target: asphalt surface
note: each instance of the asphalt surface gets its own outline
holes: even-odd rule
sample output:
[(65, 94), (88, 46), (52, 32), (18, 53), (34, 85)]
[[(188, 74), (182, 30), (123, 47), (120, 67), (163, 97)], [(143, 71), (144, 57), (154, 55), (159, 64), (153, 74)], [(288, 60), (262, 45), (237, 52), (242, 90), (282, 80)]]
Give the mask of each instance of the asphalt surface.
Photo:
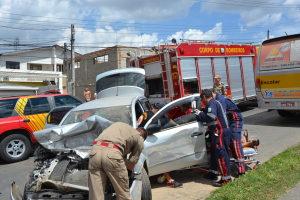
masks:
[[(243, 111), (243, 115), (245, 119), (244, 129), (249, 130), (249, 139), (259, 139), (260, 143), (259, 150), (260, 154), (255, 157), (263, 163), (286, 149), (300, 143), (300, 124), (299, 122), (300, 118), (299, 114), (292, 118), (283, 118), (278, 115), (276, 111), (266, 112), (268, 111), (255, 108), (249, 108)], [(155, 184), (155, 177), (150, 178), (152, 186), (153, 199), (165, 199), (163, 200), (172, 199), (203, 199), (209, 195), (210, 191), (217, 189), (211, 186), (211, 182), (203, 179), (203, 173), (193, 170), (188, 170), (185, 172), (174, 172), (173, 174), (176, 179), (184, 184), (184, 188), (177, 189), (167, 188), (163, 185)], [(0, 200), (9, 200), (11, 182), (16, 182), (20, 187), (22, 193), (24, 186), (27, 181), (31, 170), (34, 168), (33, 158), (32, 156), (24, 161), (12, 164), (8, 164), (1, 160), (0, 161)], [(298, 184), (295, 189), (288, 191), (287, 195), (280, 198), (280, 200), (293, 199), (300, 199), (298, 192), (300, 188), (300, 184)]]

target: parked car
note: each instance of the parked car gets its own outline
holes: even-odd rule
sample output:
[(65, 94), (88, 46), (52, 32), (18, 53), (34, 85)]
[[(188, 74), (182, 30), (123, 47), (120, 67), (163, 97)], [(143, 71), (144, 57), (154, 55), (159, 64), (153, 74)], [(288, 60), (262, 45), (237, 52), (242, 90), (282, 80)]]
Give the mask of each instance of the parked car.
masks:
[[(95, 138), (107, 127), (114, 122), (123, 122), (132, 125), (135, 129), (137, 126), (136, 120), (143, 112), (152, 108), (147, 98), (140, 96), (135, 96), (125, 95), (102, 98), (89, 102), (83, 104), (73, 109), (64, 117), (59, 126), (39, 131), (34, 133), (37, 139), (43, 146), (36, 154), (37, 167), (32, 173), (31, 177), (24, 190), (24, 199), (28, 200), (36, 198), (43, 199), (54, 199), (60, 196), (66, 198), (72, 196), (84, 199), (87, 198), (88, 192), (87, 182), (88, 160), (88, 153)], [(171, 123), (166, 123), (165, 114), (171, 110), (183, 104), (190, 103), (194, 109), (199, 108), (200, 104), (199, 95), (192, 95), (174, 101), (168, 104), (152, 117), (145, 126), (149, 134), (144, 144), (144, 149), (131, 175), (131, 179), (130, 191), (133, 199), (140, 199), (147, 200), (152, 198), (151, 193), (151, 188), (148, 176), (152, 176), (166, 172), (185, 168), (199, 164), (208, 162), (206, 152), (205, 140), (204, 135), (205, 129), (201, 121), (197, 121), (196, 115), (192, 113), (184, 115), (173, 120), (177, 124)], [(106, 194), (110, 194), (109, 189)]]
[(45, 95), (21, 96), (0, 98), (0, 157), (8, 163), (15, 162), (23, 160), (28, 157), (31, 150), (31, 146), (37, 142), (32, 132), (38, 131), (44, 129), (45, 123), (45, 118), (48, 112), (53, 108), (61, 106), (76, 106), (84, 103), (79, 99), (75, 97), (68, 94), (47, 94)]

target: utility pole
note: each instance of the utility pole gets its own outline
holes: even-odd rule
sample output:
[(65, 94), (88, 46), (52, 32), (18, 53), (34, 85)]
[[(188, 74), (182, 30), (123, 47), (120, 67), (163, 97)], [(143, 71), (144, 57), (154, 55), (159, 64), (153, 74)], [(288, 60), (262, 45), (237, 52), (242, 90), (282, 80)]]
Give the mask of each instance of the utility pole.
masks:
[(72, 95), (76, 96), (75, 95), (75, 71), (74, 56), (74, 40), (75, 42), (74, 35), (75, 35), (74, 24), (71, 24), (71, 41), (70, 39), (71, 43), (71, 61), (72, 77), (72, 82), (71, 80), (72, 88)]
[(269, 37), (270, 31), (268, 29), (267, 34), (267, 39), (269, 39)]
[(64, 54), (63, 67), (63, 71), (67, 76), (68, 77), (67, 62), (67, 43), (64, 43)]

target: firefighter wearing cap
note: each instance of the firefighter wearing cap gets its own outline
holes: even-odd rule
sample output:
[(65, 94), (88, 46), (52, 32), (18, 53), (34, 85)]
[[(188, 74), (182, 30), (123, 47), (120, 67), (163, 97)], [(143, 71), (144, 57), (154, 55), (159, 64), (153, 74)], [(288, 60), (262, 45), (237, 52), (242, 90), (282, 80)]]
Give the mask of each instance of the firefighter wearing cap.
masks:
[(220, 172), (221, 176), (221, 180), (212, 184), (217, 187), (221, 187), (231, 181), (230, 159), (228, 150), (230, 139), (230, 130), (228, 126), (227, 118), (223, 110), (221, 103), (213, 99), (213, 95), (211, 90), (203, 90), (200, 96), (202, 101), (206, 106), (203, 111), (196, 110), (195, 114), (198, 116), (199, 120), (206, 122), (208, 127), (208, 132), (211, 139), (212, 145), (210, 160), (210, 172), (217, 176)]
[(213, 91), (214, 93), (223, 95), (227, 95), (225, 88), (223, 83), (219, 82), (221, 81), (221, 77), (220, 75), (216, 75), (214, 78), (215, 82), (213, 86)]
[[(107, 178), (109, 178), (116, 192), (117, 199), (127, 200), (131, 199), (129, 187), (128, 173), (126, 169), (133, 170), (135, 165), (138, 161), (143, 148), (144, 141), (147, 137), (146, 129), (140, 128), (135, 129), (129, 125), (121, 122), (116, 122), (103, 131), (95, 141), (93, 146), (89, 154), (90, 155), (89, 164), (89, 200), (104, 200)], [(129, 160), (122, 158), (125, 156), (130, 153)]]
[(231, 152), (232, 150), (232, 155), (235, 160), (236, 165), (238, 170), (239, 176), (245, 174), (245, 163), (241, 140), (241, 133), (244, 122), (244, 119), (239, 108), (235, 105), (233, 101), (227, 97), (219, 94), (213, 94), (213, 98), (219, 101), (222, 105), (225, 113), (226, 113), (228, 120), (229, 127), (231, 131), (230, 146)]

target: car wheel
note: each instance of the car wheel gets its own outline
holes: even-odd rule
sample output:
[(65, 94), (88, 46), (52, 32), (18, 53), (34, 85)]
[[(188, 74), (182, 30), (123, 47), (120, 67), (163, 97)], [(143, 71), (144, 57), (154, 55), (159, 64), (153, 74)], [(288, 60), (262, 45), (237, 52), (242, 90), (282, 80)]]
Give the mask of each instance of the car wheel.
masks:
[(150, 182), (149, 177), (145, 169), (143, 167), (142, 172), (142, 189), (141, 200), (152, 200), (152, 195), (151, 186)]
[(1, 143), (0, 144), (0, 155), (3, 160), (9, 163), (14, 162), (20, 161), (25, 159), (29, 156), (31, 148), (31, 144), (28, 138), (23, 135), (19, 134), (12, 134), (14, 135), (10, 135), (3, 139)]

